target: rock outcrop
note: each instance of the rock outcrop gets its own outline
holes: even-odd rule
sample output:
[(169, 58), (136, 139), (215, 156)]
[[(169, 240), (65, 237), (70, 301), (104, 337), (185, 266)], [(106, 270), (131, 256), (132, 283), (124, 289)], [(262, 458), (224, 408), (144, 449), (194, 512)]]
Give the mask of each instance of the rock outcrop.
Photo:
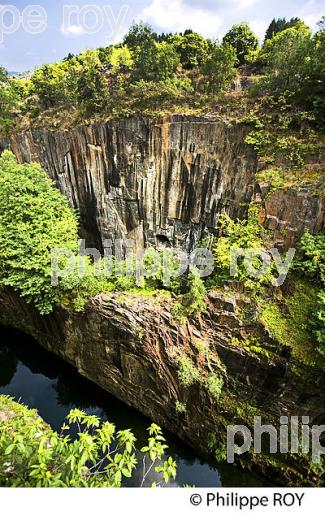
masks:
[[(61, 306), (49, 316), (42, 316), (10, 289), (1, 289), (0, 294), (0, 323), (18, 328), (34, 337), (42, 346), (74, 365), (80, 373), (101, 387), (142, 412), (165, 428), (173, 432), (203, 455), (207, 456), (215, 453), (225, 440), (227, 424), (246, 424), (251, 427), (253, 416), (260, 415), (267, 425), (274, 423), (278, 428), (280, 415), (308, 415), (312, 423), (321, 421), (325, 416), (325, 401), (323, 397), (325, 373), (316, 368), (299, 371), (286, 352), (274, 343), (261, 324), (245, 325), (240, 316), (244, 307), (254, 312), (254, 303), (246, 301), (244, 297), (231, 293), (224, 295), (215, 291), (209, 294), (207, 311), (198, 319), (180, 323), (174, 320), (171, 311), (171, 300), (165, 297), (147, 298), (126, 294), (100, 295), (90, 300), (84, 312), (78, 313)], [(256, 454), (241, 460), (270, 478), (282, 484), (318, 484), (317, 477), (308, 467), (306, 460), (294, 455), (280, 456), (279, 460)], [(180, 358), (185, 357), (198, 367), (199, 373), (188, 386), (183, 384), (180, 374)], [(242, 346), (233, 344), (232, 339), (236, 337), (243, 340), (254, 333), (263, 343), (263, 353), (258, 354)], [(210, 374), (216, 374), (225, 381), (220, 398), (216, 399), (206, 385)], [(177, 402), (184, 404), (184, 413), (177, 413)]]
[[(72, 206), (78, 209), (81, 222), (81, 236), (87, 239), (88, 245), (102, 248), (103, 240), (132, 239), (134, 249), (162, 243), (190, 250), (206, 232), (214, 232), (219, 213), (225, 210), (233, 217), (245, 217), (249, 203), (257, 197), (260, 190), (255, 179), (257, 160), (253, 148), (245, 144), (246, 131), (243, 126), (208, 117), (173, 116), (157, 120), (139, 117), (135, 117), (114, 122), (103, 122), (68, 130), (51, 131), (46, 129), (34, 128), (0, 143), (0, 150), (9, 146), (21, 162), (39, 161), (61, 191), (67, 196)], [(291, 204), (292, 193), (282, 192), (279, 197), (272, 195), (267, 204), (266, 215), (266, 225), (282, 233), (283, 225), (290, 231), (285, 245), (291, 246), (303, 232), (305, 227), (314, 232), (324, 229), (324, 198), (307, 193), (294, 195), (295, 201)]]

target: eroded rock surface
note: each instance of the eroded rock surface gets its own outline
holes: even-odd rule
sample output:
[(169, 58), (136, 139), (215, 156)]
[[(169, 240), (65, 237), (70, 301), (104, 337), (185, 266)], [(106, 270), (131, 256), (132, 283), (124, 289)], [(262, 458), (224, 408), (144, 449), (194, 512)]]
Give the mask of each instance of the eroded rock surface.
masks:
[[(257, 161), (253, 148), (245, 144), (246, 131), (244, 127), (207, 117), (174, 116), (157, 120), (139, 117), (78, 127), (72, 130), (53, 131), (35, 128), (0, 143), (0, 150), (9, 146), (21, 162), (39, 161), (61, 191), (80, 213), (82, 237), (88, 239), (88, 244), (101, 248), (104, 240), (131, 239), (135, 248), (164, 243), (190, 250), (207, 231), (214, 231), (218, 214), (225, 210), (233, 217), (245, 218), (249, 203), (257, 197), (260, 189), (255, 180)], [(313, 231), (324, 230), (324, 197), (283, 191), (278, 195), (272, 194), (267, 202), (265, 224), (281, 234), (284, 226), (289, 230), (285, 244), (291, 246), (301, 235), (305, 227)]]

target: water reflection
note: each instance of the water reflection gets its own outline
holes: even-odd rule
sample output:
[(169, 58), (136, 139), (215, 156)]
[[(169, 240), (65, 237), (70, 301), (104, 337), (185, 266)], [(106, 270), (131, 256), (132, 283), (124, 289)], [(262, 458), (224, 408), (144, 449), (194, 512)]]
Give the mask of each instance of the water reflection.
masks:
[[(147, 437), (146, 429), (151, 422), (140, 413), (136, 411), (102, 390), (79, 375), (76, 370), (44, 350), (30, 337), (11, 329), (0, 328), (0, 393), (10, 395), (31, 407), (38, 409), (40, 414), (54, 429), (59, 430), (66, 416), (72, 408), (80, 408), (89, 413), (98, 415), (104, 420), (108, 420), (114, 423), (118, 429), (131, 428), (138, 439), (140, 447), (145, 444)], [(214, 466), (197, 457), (194, 452), (172, 435), (167, 435), (167, 442), (170, 447), (169, 452), (177, 461), (178, 469), (177, 481), (174, 485), (181, 486), (187, 484), (206, 487), (235, 486), (261, 486), (266, 484), (249, 473), (226, 464)], [(140, 467), (132, 479), (127, 480), (126, 485), (133, 486), (139, 485), (140, 473)]]

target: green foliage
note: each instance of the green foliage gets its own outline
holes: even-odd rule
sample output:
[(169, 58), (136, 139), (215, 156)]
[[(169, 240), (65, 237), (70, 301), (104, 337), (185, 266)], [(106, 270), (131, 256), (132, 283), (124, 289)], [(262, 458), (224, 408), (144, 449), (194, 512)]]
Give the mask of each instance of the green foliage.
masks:
[(186, 70), (191, 70), (203, 64), (206, 60), (208, 52), (208, 47), (209, 43), (200, 34), (192, 32), (182, 35), (175, 35), (171, 36), (168, 40), (175, 48), (179, 56), (182, 67)]
[(133, 23), (128, 32), (125, 36), (123, 40), (124, 45), (128, 47), (132, 51), (130, 52), (134, 52), (141, 47), (145, 47), (149, 43), (156, 40), (156, 35), (149, 24), (143, 22), (137, 23), (139, 24)]
[(186, 404), (177, 400), (175, 404), (175, 407), (176, 413), (180, 415), (186, 413)]
[(221, 395), (222, 390), (223, 386), (223, 382), (222, 378), (215, 374), (210, 374), (207, 378), (205, 382), (205, 384), (209, 392), (213, 398), (217, 401), (218, 401)]
[(215, 433), (210, 433), (208, 436), (207, 443), (209, 450), (214, 456), (215, 460), (219, 463), (224, 462), (227, 460), (227, 446), (226, 442), (223, 442), (222, 439), (218, 439)]
[(280, 92), (289, 91), (294, 92), (295, 89), (302, 89), (305, 77), (305, 73), (308, 67), (309, 56), (311, 49), (311, 31), (305, 26), (298, 25), (283, 31), (278, 34), (264, 45), (260, 58), (267, 65), (267, 86), (272, 92), (276, 91)]
[(198, 273), (193, 272), (188, 275), (188, 292), (184, 295), (180, 297), (178, 302), (174, 304), (172, 311), (175, 318), (181, 320), (188, 317), (192, 315), (200, 314), (206, 310), (206, 304), (205, 300), (206, 296), (206, 288), (203, 281), (200, 277)]
[(260, 302), (261, 310), (261, 319), (272, 336), (278, 343), (292, 348), (294, 356), (301, 361), (311, 365), (315, 362), (314, 341), (314, 318), (317, 311), (317, 293), (314, 287), (310, 283), (301, 280), (294, 283), (294, 291), (282, 301)]
[(303, 21), (296, 17), (287, 21), (285, 18), (278, 18), (276, 21), (275, 17), (271, 22), (266, 32), (264, 43), (268, 40), (272, 39), (275, 36), (286, 29), (291, 28), (295, 26), (300, 24), (305, 25)]
[(132, 79), (135, 81), (143, 80), (147, 82), (154, 81), (164, 81), (172, 77), (176, 69), (178, 57), (174, 46), (165, 41), (161, 43), (157, 43), (155, 34), (149, 25), (141, 23), (132, 26), (124, 39), (124, 44), (126, 44), (132, 52), (133, 64)]
[[(304, 183), (305, 178), (311, 180), (312, 176), (316, 178), (308, 169), (304, 170), (305, 163), (311, 156), (319, 153), (323, 145), (323, 141), (320, 135), (310, 125), (314, 125), (315, 117), (311, 111), (301, 110), (294, 100), (292, 93), (286, 91), (276, 96), (264, 96), (251, 105), (245, 116), (237, 119), (238, 123), (252, 127), (245, 140), (246, 143), (253, 146), (259, 159), (264, 163), (267, 169), (271, 165), (275, 173), (283, 170), (285, 176), (292, 179), (291, 183), (299, 185), (299, 180)], [(293, 178), (296, 177), (296, 184)]]
[(223, 43), (231, 45), (235, 49), (239, 65), (242, 65), (248, 62), (250, 58), (250, 54), (257, 50), (258, 46), (258, 39), (256, 35), (252, 31), (247, 23), (241, 23), (233, 25), (233, 26), (223, 38)]
[(316, 124), (322, 128), (325, 123), (324, 109), (325, 59), (325, 25), (322, 20), (319, 24), (319, 31), (312, 36), (310, 29), (302, 22), (282, 31), (271, 39), (266, 41), (259, 58), (266, 66), (266, 77), (262, 84), (268, 91), (277, 95), (287, 92), (295, 102), (302, 106), (314, 112)]
[(29, 301), (34, 303), (42, 313), (48, 313), (60, 299), (61, 295), (59, 288), (51, 287), (51, 249), (64, 247), (75, 252), (77, 247), (77, 232), (78, 224), (75, 214), (69, 207), (67, 201), (54, 186), (45, 173), (38, 165), (17, 164), (16, 160), (11, 152), (7, 151), (3, 153), (0, 159), (0, 276), (1, 284), (11, 286)]
[[(177, 112), (193, 114), (216, 109), (215, 97), (226, 92), (235, 76), (235, 66), (250, 63), (262, 69), (265, 79), (259, 82), (259, 89), (280, 96), (288, 91), (293, 101), (314, 114), (318, 126), (324, 125), (324, 24), (320, 23), (320, 30), (313, 36), (303, 22), (293, 19), (288, 22), (284, 20), (273, 21), (268, 31), (273, 37), (268, 37), (262, 50), (258, 54), (258, 40), (246, 23), (236, 24), (225, 36), (222, 45), (190, 30), (180, 34), (167, 34), (157, 35), (148, 24), (140, 23), (132, 26), (122, 43), (83, 52), (75, 56), (71, 54), (61, 62), (43, 65), (27, 77), (10, 80), (3, 69), (0, 76), (0, 100), (2, 116), (0, 128), (10, 132), (13, 122), (23, 128), (35, 119), (44, 122), (46, 113), (48, 122), (55, 127), (72, 125), (85, 118), (96, 118), (98, 113), (111, 118), (122, 117), (140, 113), (153, 116)], [(257, 142), (261, 135), (252, 135), (250, 139)], [(262, 146), (267, 149), (267, 138)]]
[(178, 370), (178, 377), (181, 385), (187, 388), (189, 387), (200, 379), (200, 374), (198, 369), (190, 358), (185, 355), (183, 355), (178, 358), (179, 367)]
[[(222, 214), (219, 220), (219, 224), (222, 235), (217, 241), (214, 249), (215, 263), (216, 267), (214, 276), (221, 281), (230, 280), (230, 275), (232, 255), (234, 251), (239, 250), (255, 249), (263, 252), (268, 249), (268, 243), (269, 237), (263, 226), (259, 222), (259, 209), (255, 206), (250, 206), (248, 214), (248, 220), (239, 221), (241, 220), (233, 221), (226, 213)], [(244, 259), (238, 256), (237, 263), (237, 278), (245, 284), (247, 288), (257, 289), (264, 284), (270, 282), (271, 274), (262, 274), (257, 281), (247, 270), (244, 264)], [(261, 260), (256, 257), (253, 262), (255, 269), (261, 269)]]
[(0, 130), (6, 133), (10, 131), (13, 125), (13, 118), (15, 110), (19, 101), (19, 96), (17, 90), (14, 85), (14, 82), (9, 78), (8, 74), (4, 68), (0, 67)]
[(232, 345), (236, 347), (240, 347), (249, 352), (253, 354), (257, 354), (258, 356), (263, 355), (269, 358), (270, 354), (265, 348), (261, 347), (261, 344), (259, 339), (253, 336), (250, 337), (245, 339), (241, 338), (241, 339), (236, 338), (236, 337), (232, 339)]
[[(38, 416), (36, 412), (16, 403), (6, 396), (0, 396), (0, 486), (13, 487), (121, 487), (123, 480), (131, 478), (137, 464), (136, 451), (136, 439), (130, 429), (116, 431), (115, 426), (108, 422), (101, 422), (97, 416), (90, 416), (79, 410), (71, 410), (60, 433), (56, 433)], [(148, 445), (140, 449), (145, 456), (142, 462), (143, 474), (141, 486), (145, 485), (149, 472), (153, 469), (163, 477), (152, 485), (161, 487), (176, 477), (176, 462), (170, 457), (160, 465), (168, 448), (159, 426), (153, 424), (149, 429)], [(75, 440), (73, 440), (73, 431), (78, 431)]]
[(317, 289), (316, 306), (314, 302), (312, 307), (314, 311), (313, 313), (314, 323), (313, 331), (319, 344), (319, 352), (325, 356), (325, 235), (321, 234), (317, 235), (312, 235), (307, 231), (303, 236), (300, 242), (299, 252), (299, 256), (295, 266), (299, 273), (309, 279)]
[(45, 109), (53, 107), (69, 101), (69, 95), (70, 93), (68, 87), (67, 75), (68, 69), (68, 62), (64, 62), (54, 65), (45, 65), (34, 72), (30, 80), (32, 93), (38, 96), (40, 107)]
[(75, 93), (81, 112), (87, 115), (98, 112), (104, 105), (107, 100), (108, 89), (105, 81), (105, 77), (101, 74), (100, 69), (101, 64), (98, 55), (91, 51), (86, 51), (78, 61), (76, 61), (70, 72), (77, 72), (76, 77)]
[(148, 430), (150, 436), (148, 440), (148, 445), (141, 449), (141, 452), (145, 454), (143, 461), (143, 476), (141, 486), (143, 486), (147, 477), (152, 469), (155, 468), (155, 472), (162, 475), (162, 480), (153, 484), (152, 487), (161, 487), (163, 483), (168, 484), (170, 480), (176, 478), (176, 468), (177, 470), (176, 462), (170, 457), (164, 462), (162, 466), (156, 466), (157, 462), (161, 461), (168, 447), (165, 443), (165, 439), (162, 434), (161, 428), (153, 423)]
[(223, 44), (225, 45), (220, 45), (216, 42), (209, 42), (208, 49), (202, 63), (201, 70), (206, 79), (208, 92), (215, 93), (219, 93), (225, 91), (236, 76), (235, 66), (237, 62), (236, 53), (234, 49), (231, 45)]
[[(158, 252), (152, 249), (146, 251), (143, 260), (147, 275), (143, 280), (136, 277), (137, 257), (131, 257), (124, 261), (102, 259), (94, 263), (86, 256), (78, 256), (78, 222), (75, 214), (69, 206), (67, 201), (54, 186), (40, 167), (34, 164), (18, 164), (12, 153), (6, 150), (0, 158), (0, 238), (0, 284), (12, 287), (22, 295), (28, 302), (32, 302), (42, 314), (49, 314), (58, 302), (70, 305), (77, 311), (83, 310), (88, 299), (96, 294), (114, 291), (126, 292), (139, 290), (152, 291), (168, 289), (179, 292), (182, 281), (171, 274), (178, 273), (179, 261), (170, 251)], [(190, 275), (188, 283), (189, 289), (187, 294), (183, 297), (187, 315), (205, 310), (204, 300), (205, 290), (202, 280), (197, 275)], [(66, 267), (68, 261), (66, 253), (72, 252), (75, 257), (74, 267), (71, 273), (59, 279), (57, 286), (52, 285), (52, 249), (62, 249), (66, 252), (56, 260), (61, 270)], [(166, 265), (171, 275), (171, 279), (165, 279)]]

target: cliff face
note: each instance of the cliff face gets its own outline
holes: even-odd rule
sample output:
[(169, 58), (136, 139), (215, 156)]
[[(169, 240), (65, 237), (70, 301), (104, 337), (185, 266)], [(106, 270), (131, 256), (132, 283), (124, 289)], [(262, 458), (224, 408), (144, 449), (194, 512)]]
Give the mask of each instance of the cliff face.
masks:
[[(89, 302), (84, 312), (78, 313), (61, 306), (50, 316), (43, 317), (8, 288), (0, 290), (0, 323), (16, 327), (31, 335), (47, 349), (76, 366), (81, 374), (145, 414), (157, 423), (173, 432), (203, 455), (213, 455), (225, 438), (227, 424), (247, 424), (250, 428), (253, 415), (261, 416), (265, 424), (274, 424), (278, 428), (280, 415), (309, 415), (311, 422), (319, 423), (325, 416), (325, 404), (322, 394), (325, 382), (325, 374), (315, 368), (301, 371), (271, 338), (260, 324), (254, 324), (254, 334), (262, 340), (265, 354), (257, 354), (239, 346), (232, 346), (231, 340), (235, 336), (243, 339), (252, 334), (252, 326), (243, 324), (240, 311), (249, 304), (239, 295), (224, 296), (218, 292), (210, 292), (208, 300), (208, 309), (201, 318), (181, 324), (172, 318), (170, 299), (144, 298), (125, 294), (99, 295)], [(293, 455), (279, 455), (279, 460), (256, 454), (242, 460), (278, 483), (287, 484), (315, 484), (320, 482), (305, 460)], [(199, 368), (199, 375), (187, 387), (181, 381), (179, 358), (186, 356)], [(207, 377), (213, 373), (224, 379), (224, 385), (219, 399), (214, 398), (207, 386)], [(184, 412), (177, 414), (177, 401), (185, 406)]]
[[(67, 196), (71, 204), (79, 210), (81, 221), (81, 237), (88, 239), (88, 244), (101, 247), (104, 239), (133, 239), (135, 248), (158, 244), (162, 242), (178, 247), (192, 248), (206, 231), (212, 231), (215, 227), (218, 213), (226, 209), (232, 217), (245, 217), (248, 204), (257, 197), (260, 190), (255, 181), (257, 162), (253, 149), (244, 143), (245, 129), (241, 126), (232, 125), (211, 118), (176, 116), (159, 120), (133, 118), (78, 127), (70, 131), (60, 130), (54, 132), (44, 129), (32, 129), (22, 134), (13, 135), (9, 140), (0, 142), (0, 150), (9, 146), (21, 162), (39, 161), (61, 191)], [(306, 227), (315, 233), (324, 228), (324, 201), (321, 197), (297, 193), (293, 189), (291, 194), (281, 195), (280, 199), (271, 198), (265, 211), (266, 225), (278, 231), (278, 238), (282, 240), (284, 227), (290, 230), (285, 243), (290, 246), (302, 233)]]
[[(43, 317), (11, 291), (1, 289), (0, 294), (0, 322), (19, 328), (35, 337), (44, 347), (76, 366), (80, 373), (176, 434), (204, 455), (215, 452), (228, 424), (250, 424), (254, 414), (277, 426), (281, 415), (306, 415), (318, 424), (325, 420), (325, 403), (322, 397), (325, 380), (323, 371), (297, 365), (283, 349), (272, 340), (254, 314), (254, 307), (241, 296), (210, 293), (207, 312), (199, 320), (191, 320), (183, 325), (173, 320), (170, 301), (124, 295), (99, 296), (91, 300), (82, 314), (60, 306), (51, 316)], [(256, 182), (257, 159), (252, 148), (245, 144), (245, 129), (241, 126), (231, 126), (220, 120), (176, 116), (160, 120), (133, 118), (78, 127), (71, 131), (32, 129), (0, 143), (0, 150), (9, 146), (21, 162), (39, 161), (62, 192), (80, 213), (81, 237), (89, 239), (87, 244), (101, 248), (104, 239), (133, 239), (135, 248), (164, 243), (191, 249), (206, 232), (215, 230), (217, 214), (226, 209), (232, 217), (244, 218), (249, 204), (256, 199), (262, 203), (261, 219), (266, 227), (274, 230), (276, 242), (288, 247), (294, 244), (306, 228), (315, 233), (324, 230), (325, 202), (321, 191), (295, 188), (272, 191)], [(305, 461), (290, 455), (276, 462), (255, 453), (249, 462), (279, 482), (286, 484), (318, 483), (317, 476)], [(179, 356), (192, 360), (200, 375), (189, 387), (182, 386), (179, 374)], [(215, 372), (225, 381), (221, 399), (217, 402), (208, 389), (207, 378)], [(233, 338), (248, 339), (253, 336), (259, 338), (263, 352), (231, 344)], [(246, 326), (241, 317), (248, 309), (252, 319)], [(176, 402), (186, 405), (185, 413), (176, 413)]]

